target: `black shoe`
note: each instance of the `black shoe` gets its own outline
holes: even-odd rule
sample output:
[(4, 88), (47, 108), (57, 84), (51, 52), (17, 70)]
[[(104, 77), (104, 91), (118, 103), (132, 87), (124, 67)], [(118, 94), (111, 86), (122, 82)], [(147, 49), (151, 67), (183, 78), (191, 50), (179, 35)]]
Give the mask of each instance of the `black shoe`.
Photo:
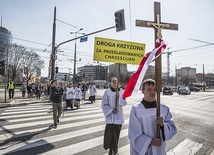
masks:
[(115, 150), (117, 149), (113, 150), (113, 155), (119, 155), (117, 150)]
[(54, 124), (53, 127), (55, 130), (57, 128), (57, 124)]
[(109, 149), (109, 151), (108, 155), (112, 155), (113, 153), (112, 149)]

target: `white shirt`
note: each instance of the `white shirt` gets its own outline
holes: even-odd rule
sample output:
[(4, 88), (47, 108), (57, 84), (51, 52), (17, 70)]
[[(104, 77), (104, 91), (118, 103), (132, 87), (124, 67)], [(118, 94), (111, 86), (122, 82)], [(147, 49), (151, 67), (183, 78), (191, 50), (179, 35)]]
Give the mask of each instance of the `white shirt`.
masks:
[[(150, 108), (146, 109), (141, 102), (138, 104), (134, 105), (131, 110), (129, 122), (129, 129), (128, 134), (130, 141), (130, 155), (166, 155), (166, 140), (170, 139), (176, 134), (177, 130), (177, 129), (173, 121), (173, 119), (168, 107), (164, 105), (160, 104), (160, 116), (163, 117), (164, 123), (164, 133), (165, 141), (162, 140), (161, 145), (162, 146), (156, 146), (150, 145), (152, 138), (156, 138), (156, 108)], [(162, 131), (160, 135), (162, 136)]]
[(75, 88), (74, 92), (75, 90), (74, 94), (74, 98), (77, 99), (81, 99), (82, 97), (82, 93), (80, 88), (76, 87)]
[(66, 99), (73, 99), (74, 97), (74, 89), (72, 88), (67, 87), (66, 90)]
[(90, 85), (89, 88), (89, 96), (95, 96), (96, 91), (97, 93), (95, 85)]
[(112, 113), (115, 107), (116, 96), (116, 92), (113, 92), (109, 87), (109, 89), (105, 91), (102, 100), (102, 109), (105, 116), (105, 120), (106, 124), (123, 124), (124, 122), (124, 116), (122, 107), (127, 105), (127, 103), (122, 97), (122, 95), (124, 91), (121, 88), (119, 92), (119, 97), (117, 105), (117, 113), (115, 114)]

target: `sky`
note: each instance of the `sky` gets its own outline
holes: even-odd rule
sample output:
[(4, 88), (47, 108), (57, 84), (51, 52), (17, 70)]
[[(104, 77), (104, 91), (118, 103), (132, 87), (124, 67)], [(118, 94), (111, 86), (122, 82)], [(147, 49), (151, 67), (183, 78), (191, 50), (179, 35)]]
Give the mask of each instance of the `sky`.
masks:
[[(47, 76), (51, 49), (54, 13), (54, 7), (56, 7), (56, 45), (75, 37), (71, 32), (75, 32), (82, 28), (81, 33), (90, 33), (110, 27), (115, 26), (115, 20), (114, 13), (119, 10), (124, 9), (125, 13), (125, 18), (126, 30), (120, 32), (116, 32), (115, 28), (89, 36), (87, 42), (76, 41), (77, 59), (82, 61), (77, 61), (77, 67), (88, 65), (97, 65), (97, 62), (93, 60), (94, 46), (94, 41), (95, 37), (99, 37), (113, 39), (142, 43), (146, 45), (145, 51), (148, 52), (154, 48), (154, 29), (142, 27), (135, 27), (135, 19), (154, 21), (154, 0), (63, 0), (0, 0), (0, 17), (2, 17), (2, 26), (8, 29), (13, 34), (13, 43), (24, 46), (28, 49), (37, 52), (45, 62), (45, 67), (42, 71), (42, 76)], [(196, 73), (203, 73), (203, 65), (205, 73), (214, 73), (214, 19), (212, 16), (214, 12), (214, 0), (208, 0), (200, 1), (198, 0), (158, 0), (161, 4), (161, 21), (164, 22), (178, 24), (178, 31), (170, 30), (162, 30), (163, 39), (167, 42), (167, 49), (163, 52), (173, 52), (170, 56), (170, 75), (175, 75), (175, 68), (188, 67), (196, 68)], [(73, 71), (74, 62), (67, 59), (74, 59), (74, 54), (75, 42), (73, 41), (63, 45), (59, 48), (61, 52), (57, 52), (57, 58), (56, 62), (60, 72), (66, 72)], [(167, 54), (162, 54), (162, 71), (167, 73)], [(137, 71), (138, 65), (128, 65), (128, 71)], [(99, 65), (108, 65), (111, 63), (105, 62), (99, 62)], [(210, 46), (195, 48), (206, 44), (210, 42)], [(190, 47), (195, 49), (188, 50)], [(81, 34), (76, 35), (81, 37)]]

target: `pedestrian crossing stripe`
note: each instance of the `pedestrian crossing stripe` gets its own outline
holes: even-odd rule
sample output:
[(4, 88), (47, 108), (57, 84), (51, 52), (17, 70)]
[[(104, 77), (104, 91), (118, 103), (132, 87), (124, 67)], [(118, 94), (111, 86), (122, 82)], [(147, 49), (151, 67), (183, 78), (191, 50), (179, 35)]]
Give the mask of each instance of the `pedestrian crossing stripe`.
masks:
[[(189, 139), (185, 139), (174, 148), (167, 152), (167, 155), (194, 155), (203, 145)], [(124, 155), (129, 154), (130, 150), (130, 146), (129, 144), (124, 146), (119, 149), (119, 154)], [(107, 155), (109, 154), (104, 154)]]
[[(60, 123), (56, 130), (49, 127), (38, 127), (35, 125), (49, 125), (53, 123), (52, 117), (52, 113), (47, 113), (50, 109), (51, 104), (47, 106), (41, 105), (34, 105), (32, 106), (23, 106), (21, 109), (19, 106), (20, 111), (18, 113), (16, 107), (9, 108), (10, 110), (4, 112), (0, 116), (7, 121), (0, 121), (2, 128), (0, 128), (0, 131), (8, 130), (12, 131), (11, 133), (1, 134), (0, 137), (0, 141), (4, 141), (10, 139), (10, 138), (23, 137), (27, 135), (39, 134), (43, 131), (49, 131), (59, 133), (50, 136), (46, 136), (41, 138), (34, 139), (12, 145), (9, 143), (0, 147), (0, 154), (13, 153), (11, 152), (21, 151), (49, 144), (50, 145), (57, 142), (62, 141), (80, 136), (84, 136), (87, 134), (91, 134), (99, 132), (99, 136), (72, 144), (54, 148), (54, 147), (50, 150), (40, 154), (62, 154), (66, 155), (67, 154), (77, 154), (88, 150), (97, 147), (102, 147), (103, 141), (103, 134), (100, 133), (104, 132), (105, 124), (104, 116), (100, 107), (93, 107), (85, 105), (76, 111), (66, 111), (65, 117), (60, 118)], [(185, 155), (189, 154), (194, 155), (203, 145), (189, 139), (185, 139), (175, 147), (166, 154), (169, 155)], [(130, 151), (130, 145), (126, 143), (119, 148), (119, 155), (128, 155)], [(84, 125), (89, 125), (89, 127), (85, 128), (68, 132), (57, 132), (69, 129), (67, 128), (80, 127)], [(123, 126), (121, 132), (120, 139), (128, 136), (128, 128)], [(127, 108), (124, 108), (124, 114), (129, 114), (131, 105)], [(29, 127), (32, 129), (26, 129), (22, 131), (13, 131), (11, 130), (26, 128), (24, 127)], [(124, 125), (128, 126), (127, 125), (129, 120), (126, 118)], [(83, 119), (83, 120), (74, 122), (68, 123), (66, 122), (70, 121), (81, 120), (79, 119)], [(92, 124), (96, 123), (102, 123), (95, 126)], [(214, 155), (214, 150), (213, 152), (209, 155)], [(39, 106), (44, 110), (40, 110)], [(39, 121), (38, 118), (43, 119)], [(91, 120), (84, 120), (89, 118)], [(25, 122), (31, 120), (31, 122)]]
[[(43, 145), (50, 143), (53, 143), (57, 141), (62, 141), (64, 140), (73, 138), (78, 136), (82, 136), (88, 134), (92, 134), (93, 132), (104, 131), (105, 126), (104, 125), (100, 125), (102, 126), (93, 127), (85, 129), (69, 132), (52, 136), (48, 137), (45, 137), (38, 141), (38, 139), (34, 140), (30, 140), (26, 142), (20, 143), (16, 145), (12, 146), (7, 149), (2, 150), (2, 148), (1, 146), (0, 154), (10, 153), (14, 151), (12, 150), (19, 151), (19, 148), (23, 149), (22, 150)], [(79, 150), (84, 151), (87, 147), (82, 147), (83, 145), (86, 146), (91, 147), (92, 144), (94, 148), (95, 147), (101, 144), (102, 144), (103, 138), (103, 136), (102, 136), (95, 138), (82, 142), (78, 143), (74, 145), (72, 145), (49, 151), (51, 152), (50, 154), (59, 154), (63, 151), (64, 154), (69, 154), (69, 152), (65, 153), (65, 152), (71, 148), (76, 148), (71, 152), (73, 153), (76, 151), (77, 154)], [(128, 130), (129, 129), (125, 129), (121, 131), (120, 139), (121, 138), (127, 136)], [(3, 147), (7, 148), (7, 144)], [(125, 123), (126, 124), (128, 123), (128, 119)], [(45, 152), (45, 154), (49, 154), (48, 152)], [(60, 151), (59, 152), (59, 153), (56, 152)], [(27, 142), (27, 146), (26, 144)], [(85, 143), (83, 144), (81, 143)]]
[[(62, 151), (63, 153), (64, 154), (70, 154), (72, 151), (72, 154), (76, 154), (83, 151), (87, 150), (93, 147), (95, 147), (101, 145), (102, 145), (103, 141), (103, 136), (99, 136), (101, 137), (94, 138), (83, 142), (77, 143), (73, 145), (69, 146), (67, 146), (57, 149), (48, 151), (43, 154), (43, 155), (47, 155), (60, 154)], [(121, 130), (120, 137), (121, 138), (125, 137), (126, 135), (127, 137), (128, 129), (123, 129), (125, 130)]]
[[(32, 118), (26, 117), (22, 118), (19, 118), (19, 120), (9, 120), (8, 123), (12, 123), (16, 122), (16, 123), (28, 121), (32, 120)], [(37, 113), (36, 115), (37, 115), (36, 119), (39, 120), (40, 119), (44, 119), (44, 116), (40, 116), (40, 115), (44, 115), (44, 113)], [(102, 111), (100, 109), (96, 109), (91, 112), (92, 113), (98, 113)], [(89, 114), (91, 113), (87, 111), (83, 112), (82, 110), (81, 115), (82, 113), (84, 117), (86, 115), (84, 114)], [(52, 118), (53, 117), (51, 113), (50, 115), (48, 115), (47, 114), (46, 119)], [(72, 116), (72, 117), (76, 115), (76, 113), (71, 113), (69, 114), (68, 115), (68, 116)], [(30, 114), (27, 116), (36, 116), (34, 115), (36, 114), (32, 115)], [(3, 118), (6, 119), (8, 119), (8, 117)], [(17, 116), (16, 117), (17, 119)]]
[[(0, 135), (0, 141), (2, 140), (6, 140), (12, 138), (12, 137), (14, 138), (18, 138), (21, 134), (21, 136), (25, 136), (29, 135), (33, 133), (35, 134), (37, 133), (41, 133), (42, 130), (44, 130), (44, 128), (34, 128), (36, 129), (32, 129), (28, 130), (27, 134), (25, 130), (23, 131), (16, 132), (5, 134)], [(98, 118), (100, 119), (94, 119), (90, 121), (86, 120), (88, 121), (75, 122), (71, 124), (73, 125), (69, 124), (63, 124), (58, 126), (57, 129), (58, 130), (66, 129), (67, 128), (72, 127), (76, 127), (89, 124), (89, 125), (92, 124), (96, 123), (103, 122), (103, 118)]]
[(170, 150), (167, 154), (168, 155), (194, 155), (203, 145), (189, 139), (186, 139), (180, 143), (174, 148)]

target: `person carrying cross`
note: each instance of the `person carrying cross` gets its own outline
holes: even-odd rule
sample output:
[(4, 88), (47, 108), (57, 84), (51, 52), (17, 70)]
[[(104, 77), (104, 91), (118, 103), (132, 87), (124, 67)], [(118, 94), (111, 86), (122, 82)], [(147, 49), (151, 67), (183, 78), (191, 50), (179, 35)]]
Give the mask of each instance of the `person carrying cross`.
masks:
[[(127, 105), (127, 103), (122, 97), (124, 90), (120, 88), (117, 88), (117, 82), (118, 82), (116, 77), (112, 77), (110, 80), (110, 88), (105, 91), (102, 100), (102, 108), (105, 118), (106, 125), (105, 127), (104, 138), (104, 142), (103, 146), (106, 150), (109, 149), (109, 155), (118, 155), (118, 145), (120, 133), (122, 125), (124, 122), (123, 107)], [(118, 99), (116, 103), (115, 104), (116, 99), (116, 89), (118, 89)], [(115, 105), (116, 104), (117, 104), (116, 108)]]
[[(156, 92), (155, 81), (152, 79), (147, 79), (143, 81), (142, 88), (142, 92), (144, 96), (141, 102), (133, 106), (131, 110), (130, 115), (128, 131), (128, 136), (130, 140), (130, 155), (166, 155), (166, 141), (171, 139), (177, 132), (177, 129), (174, 123), (172, 115), (169, 108), (165, 105), (161, 104), (160, 107), (161, 111), (160, 116), (156, 118), (156, 108), (157, 104), (156, 99)], [(157, 123), (160, 127), (161, 137), (159, 138), (156, 137), (156, 133), (157, 129), (156, 127)]]

